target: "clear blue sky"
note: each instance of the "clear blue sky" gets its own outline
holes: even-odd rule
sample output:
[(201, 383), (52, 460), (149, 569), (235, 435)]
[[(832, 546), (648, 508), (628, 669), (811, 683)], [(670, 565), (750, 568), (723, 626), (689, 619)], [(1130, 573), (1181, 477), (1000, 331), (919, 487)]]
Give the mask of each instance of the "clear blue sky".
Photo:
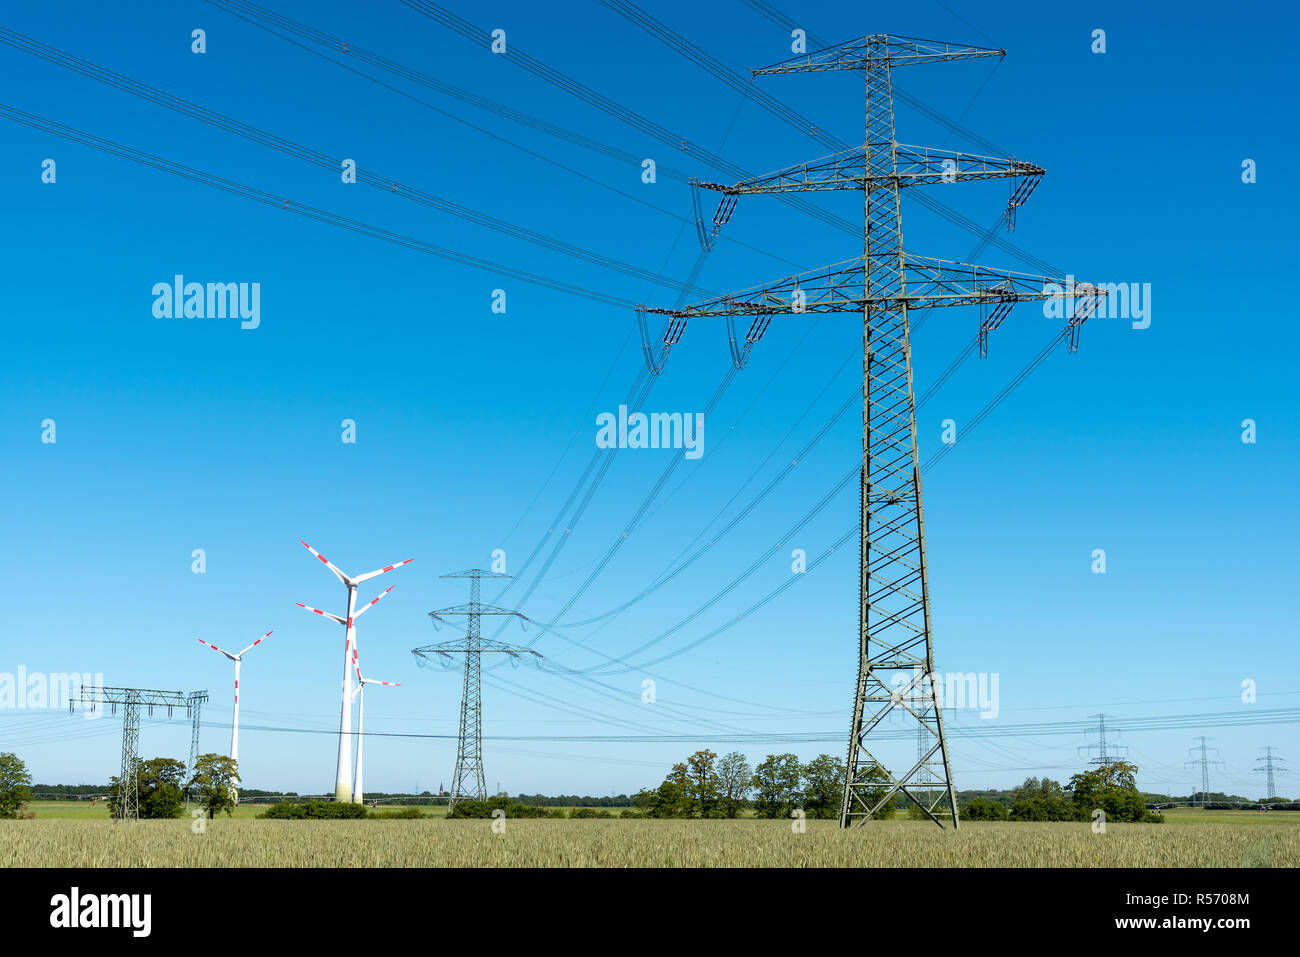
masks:
[[(412, 557), (416, 562), (362, 588), (397, 587), (358, 627), (364, 670), (404, 687), (371, 692), (367, 729), (443, 738), (374, 737), (367, 744), (366, 790), (430, 789), (452, 776), (460, 675), (417, 669), (409, 649), (438, 639), (425, 612), (466, 600), (464, 588), (437, 575), (489, 562), (499, 547), (515, 572), (551, 525), (594, 452), (595, 414), (617, 409), (642, 363), (632, 312), (455, 263), (248, 201), (1, 119), (7, 362), (0, 384), (0, 565), (8, 609), (0, 672), (102, 671), (108, 684), (211, 691), (204, 750), (228, 746), (230, 665), (195, 638), (237, 649), (274, 628), (243, 667), (241, 765), (251, 787), (330, 791), (336, 743), (325, 731), (336, 728), (342, 630), (293, 606), (295, 600), (341, 613), (344, 590), (296, 541), (302, 537), (351, 574)], [(1288, 289), (1298, 146), (1287, 103), (1297, 30), (1294, 11), (1277, 4), (1095, 3), (1079, 7), (927, 0), (879, 8), (803, 2), (799, 22), (834, 41), (880, 31), (1003, 47), (1007, 58), (909, 68), (896, 77), (910, 94), (1048, 172), (1008, 240), (1083, 279), (1152, 284), (1151, 328), (1108, 319), (1087, 324), (1078, 355), (1055, 354), (925, 478), (926, 512), (938, 668), (1000, 674), (1000, 718), (950, 712), (950, 727), (1078, 720), (1099, 711), (1126, 718), (1295, 707), (1300, 693), (1296, 620), (1297, 329)], [(751, 617), (695, 645), (789, 578), (792, 547), (817, 556), (855, 522), (856, 493), (847, 489), (755, 573), (696, 620), (598, 681), (556, 674), (623, 657), (714, 596), (823, 496), (859, 454), (859, 417), (851, 411), (720, 546), (669, 585), (600, 626), (501, 634), (545, 654), (548, 668), (492, 669), (484, 678), (487, 783), (514, 792), (627, 792), (652, 783), (693, 749), (844, 753), (856, 665), (856, 553), (852, 542)], [(684, 281), (697, 252), (688, 187), (664, 175), (644, 185), (640, 169), (372, 69), (388, 83), (547, 159), (513, 148), (201, 1), (111, 9), (88, 3), (10, 9), (8, 28), (240, 121), (534, 231)], [(706, 424), (704, 457), (682, 463), (615, 557), (562, 621), (584, 621), (634, 597), (722, 513), (724, 522), (792, 458), (855, 387), (859, 320), (778, 317)], [(627, 300), (671, 305), (675, 292), (438, 212), (257, 145), (0, 44), (6, 105), (351, 219)], [(514, 2), (451, 6), (468, 21), (748, 171), (763, 172), (829, 152), (599, 3), (577, 0), (560, 8)], [(634, 155), (714, 181), (725, 175), (584, 103), (395, 0), (369, 5), (266, 0), (275, 10), (336, 37)], [(710, 291), (737, 289), (861, 253), (859, 241), (768, 197), (744, 198), (697, 282)], [(622, 532), (673, 452), (623, 451), (523, 611), (549, 622)], [(1300, 762), (1295, 724), (1123, 733), (1146, 789), (1188, 792), (1199, 778), (1182, 767), (1194, 735), (1211, 735), (1227, 765), (1214, 788), (1260, 795), (1254, 759), (1266, 743)], [(103, 782), (118, 769), (117, 725), (49, 713), (0, 711), (0, 749), (18, 751), (40, 782)], [(966, 421), (1039, 349), (1058, 324), (1023, 306), (918, 416), (923, 458), (939, 447), (942, 420)], [(738, 0), (646, 8), (736, 70), (788, 57), (789, 34)], [(1031, 773), (1063, 778), (1079, 768), (1082, 734), (952, 739), (957, 787), (1011, 786)], [(647, 410), (701, 412), (729, 365), (724, 329), (693, 322), (650, 395)], [(191, 280), (261, 283), (261, 324), (154, 318), (152, 286), (180, 273)], [(861, 82), (852, 74), (763, 77), (755, 83), (850, 143), (861, 136)], [(914, 340), (918, 387), (933, 381), (976, 329), (974, 310), (932, 315)], [(962, 261), (977, 241), (911, 200), (903, 211), (909, 250)], [(1006, 203), (1003, 183), (941, 187), (932, 195), (987, 227)], [(147, 723), (141, 751), (185, 756), (189, 728), (181, 721)], [(901, 105), (901, 142), (974, 149)], [(653, 733), (699, 735), (677, 743), (497, 740)], [(728, 733), (828, 733), (827, 742), (728, 744)], [(846, 218), (860, 212), (860, 196), (815, 198)], [(980, 262), (1038, 272), (995, 247)], [(503, 602), (527, 590), (550, 545)], [(190, 53), (192, 29), (207, 30), (207, 54)], [(657, 677), (657, 704), (640, 702), (645, 677)], [(1240, 703), (1242, 680), (1257, 681), (1258, 703)], [(491, 313), (494, 288), (507, 290), (508, 313)], [(342, 419), (357, 422), (356, 445), (340, 442)], [(206, 550), (207, 574), (190, 572), (194, 548)], [(40, 442), (45, 418), (57, 421), (57, 444)], [(41, 183), (43, 159), (57, 161), (57, 183)], [(1257, 161), (1258, 183), (1240, 181), (1245, 158)], [(1257, 421), (1257, 443), (1240, 441), (1244, 418)], [(1107, 574), (1089, 571), (1096, 548), (1107, 552)], [(1096, 28), (1106, 30), (1107, 53), (1089, 51)]]

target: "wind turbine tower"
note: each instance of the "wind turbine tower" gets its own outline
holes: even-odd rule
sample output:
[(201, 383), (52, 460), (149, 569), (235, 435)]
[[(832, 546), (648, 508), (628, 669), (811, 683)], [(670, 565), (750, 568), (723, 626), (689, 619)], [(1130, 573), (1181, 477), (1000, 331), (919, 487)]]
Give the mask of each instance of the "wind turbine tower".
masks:
[(352, 681), (356, 646), (355, 620), (392, 590), (392, 586), (357, 610), (356, 605), (356, 588), (361, 583), (409, 563), (410, 559), (355, 577), (349, 577), (304, 541), (300, 540), (301, 544), (331, 570), (347, 589), (347, 613), (345, 618), (299, 603), (295, 604), (345, 626), (345, 641), (338, 752), (336, 768), (336, 780), (335, 801), (354, 802), (353, 792), (351, 746), (351, 705), (353, 697)]
[(242, 657), (272, 633), (268, 632), (238, 653), (230, 653), (202, 639), (196, 639), (201, 643), (217, 651), (228, 659), (234, 662), (234, 698), (230, 755), (231, 759), (237, 764), (239, 757), (238, 749), (239, 737), (239, 694), (241, 665)]
[(359, 663), (355, 658), (354, 648), (354, 658), (357, 687), (355, 692), (358, 702), (358, 722), (356, 756), (356, 765), (354, 787), (354, 801), (359, 804), (364, 802), (363, 784), (364, 711), (364, 691), (366, 685), (376, 685), (400, 687), (400, 683), (392, 683), (363, 677), (359, 668)]

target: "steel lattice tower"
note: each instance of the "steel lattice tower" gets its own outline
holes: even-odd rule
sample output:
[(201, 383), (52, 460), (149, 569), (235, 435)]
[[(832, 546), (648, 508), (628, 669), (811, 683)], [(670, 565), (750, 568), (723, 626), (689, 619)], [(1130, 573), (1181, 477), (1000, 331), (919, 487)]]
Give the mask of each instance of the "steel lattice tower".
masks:
[[(1108, 742), (1106, 735), (1107, 731), (1105, 719), (1110, 716), (1100, 713), (1092, 716), (1098, 719), (1098, 743), (1085, 745), (1081, 750), (1096, 750), (1097, 755), (1089, 760), (1089, 764), (1103, 767), (1116, 761), (1122, 752), (1128, 751), (1127, 746), (1117, 745), (1112, 741)], [(1111, 731), (1115, 730), (1112, 725)]]
[(1275, 748), (1271, 746), (1267, 746), (1262, 749), (1265, 753), (1265, 757), (1257, 760), (1263, 762), (1263, 767), (1256, 767), (1253, 771), (1266, 773), (1267, 792), (1264, 797), (1267, 802), (1279, 796), (1276, 790), (1274, 771), (1287, 771), (1282, 766), (1275, 766), (1275, 762), (1284, 759), (1275, 758), (1273, 753)]
[(191, 738), (188, 767), (188, 777), (192, 778), (195, 772), (199, 752), (201, 717), (201, 705), (209, 699), (206, 691), (192, 693), (186, 696), (186, 700), (191, 719)]
[[(1095, 286), (910, 254), (902, 242), (902, 191), (906, 187), (998, 178), (1015, 180), (1006, 216), (1009, 224), (1045, 171), (1023, 161), (899, 144), (894, 131), (892, 71), (900, 66), (1005, 55), (1005, 51), (878, 34), (753, 71), (754, 75), (859, 70), (866, 78), (866, 133), (862, 146), (731, 185), (696, 183), (723, 193), (714, 226), (729, 220), (738, 195), (801, 191), (856, 190), (863, 191), (863, 255), (857, 259), (681, 309), (644, 309), (673, 317), (663, 343), (670, 349), (693, 317), (753, 316), (743, 355), (761, 338), (773, 316), (834, 312), (862, 313), (862, 545), (859, 560), (858, 672), (840, 825), (867, 822), (903, 792), (942, 827), (941, 814), (957, 827), (957, 805), (936, 684), (917, 436), (909, 315), (915, 309), (945, 306), (980, 306), (979, 347), (984, 356), (989, 335), (1019, 301), (1074, 298), (1075, 309), (1062, 332), (1075, 352), (1080, 327), (1095, 310), (1101, 291)], [(871, 733), (893, 713), (917, 720), (922, 741), (916, 761), (896, 775), (871, 749)]]
[(1221, 765), (1220, 761), (1210, 759), (1208, 755), (1211, 751), (1218, 753), (1218, 748), (1207, 748), (1206, 742), (1211, 739), (1204, 736), (1194, 739), (1200, 742), (1199, 747), (1188, 749), (1192, 753), (1199, 753), (1199, 758), (1185, 763), (1189, 765), (1199, 765), (1201, 772), (1201, 804), (1208, 803), (1210, 783), (1209, 772), (1210, 765)]
[(118, 798), (113, 807), (114, 818), (121, 820), (139, 820), (139, 805), (137, 772), (140, 761), (138, 754), (140, 711), (143, 706), (151, 717), (155, 707), (166, 707), (169, 718), (177, 707), (189, 709), (190, 696), (178, 691), (164, 691), (130, 688), (82, 688), (80, 701), (91, 706), (92, 710), (102, 702), (110, 704), (115, 715), (119, 704), (123, 707), (123, 729), (121, 749), (121, 767), (118, 788)]
[[(905, 187), (1000, 178), (1013, 180), (1006, 218), (1009, 225), (1045, 170), (1022, 161), (902, 145), (896, 140), (891, 75), (896, 67), (1001, 55), (1006, 51), (881, 34), (870, 36), (752, 72), (756, 75), (852, 70), (866, 76), (864, 145), (731, 185), (696, 183), (723, 193), (713, 224), (726, 223), (740, 194), (861, 190), (864, 196), (864, 246), (862, 257), (682, 309), (643, 309), (672, 317), (663, 344), (670, 350), (691, 318), (753, 316), (743, 353), (733, 345), (733, 360), (738, 362), (763, 334), (774, 315), (813, 313), (860, 313), (863, 325), (863, 406), (858, 667), (840, 822), (845, 827), (871, 819), (903, 792), (942, 827), (941, 815), (959, 826), (940, 704), (936, 691), (909, 324), (910, 311), (941, 306), (979, 305), (978, 341), (982, 357), (989, 333), (998, 327), (1016, 302), (1072, 298), (1076, 306), (1063, 331), (1072, 352), (1077, 348), (1079, 327), (1095, 310), (1101, 292), (1096, 286), (914, 255), (903, 247), (901, 193)], [(923, 742), (915, 761), (900, 754), (903, 769), (895, 774), (873, 750), (871, 733), (894, 713), (918, 722)]]
[(516, 659), (525, 654), (541, 657), (536, 651), (481, 637), (480, 618), (484, 615), (509, 615), (528, 621), (527, 617), (517, 611), (481, 604), (480, 599), (480, 579), (485, 578), (508, 578), (512, 576), (475, 569), (439, 576), (443, 578), (468, 578), (470, 582), (470, 602), (429, 613), (435, 623), (440, 622), (443, 615), (465, 615), (467, 622), (464, 642), (450, 642), (413, 649), (412, 653), (422, 659), (436, 654), (449, 661), (452, 654), (465, 654), (457, 756), (448, 805), (449, 809), (460, 799), (485, 800), (487, 796), (482, 755), (482, 709), (480, 656), (484, 653), (504, 653)]

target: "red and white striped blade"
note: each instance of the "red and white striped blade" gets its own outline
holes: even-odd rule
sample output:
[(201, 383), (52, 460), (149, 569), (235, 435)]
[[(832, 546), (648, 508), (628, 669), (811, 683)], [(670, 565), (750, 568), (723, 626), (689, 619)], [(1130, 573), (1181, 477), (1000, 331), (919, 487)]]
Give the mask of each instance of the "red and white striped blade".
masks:
[(354, 581), (358, 584), (402, 566), (411, 562), (414, 559), (410, 559), (358, 576)]
[(307, 548), (310, 552), (329, 568), (344, 584), (354, 584), (355, 582), (339, 569), (331, 563), (322, 555), (304, 541), (300, 539), (300, 544)]
[(240, 652), (237, 657), (241, 657), (254, 647), (262, 642), (268, 636), (274, 632), (269, 631), (264, 635), (255, 641)]
[(393, 687), (401, 686), (400, 683), (394, 683), (367, 678), (360, 678), (361, 681), (367, 684), (375, 684), (387, 686), (395, 686)]
[(227, 652), (215, 645), (201, 639), (196, 639), (201, 643), (217, 651), (233, 661), (237, 657)]
[(306, 605), (301, 603), (294, 603), (297, 605), (307, 610), (331, 619), (341, 624), (346, 624), (346, 620), (340, 617)]
[(391, 592), (395, 586), (390, 587), (354, 612), (354, 619), (361, 616), (367, 610), (372, 607), (381, 599)]

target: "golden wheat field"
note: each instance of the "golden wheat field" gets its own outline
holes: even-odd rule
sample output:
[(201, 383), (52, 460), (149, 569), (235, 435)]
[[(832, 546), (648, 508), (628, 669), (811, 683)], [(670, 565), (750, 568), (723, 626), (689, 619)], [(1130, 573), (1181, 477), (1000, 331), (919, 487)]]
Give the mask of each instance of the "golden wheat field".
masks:
[(887, 821), (843, 833), (832, 821), (808, 821), (806, 833), (793, 833), (790, 824), (778, 821), (510, 820), (500, 834), (486, 820), (298, 821), (219, 819), (207, 822), (206, 833), (192, 834), (190, 820), (115, 823), (110, 821), (58, 820), (0, 821), (0, 860), (5, 866), (110, 867), (670, 867), (833, 867), (845, 866), (948, 867), (1294, 867), (1300, 864), (1300, 828), (1283, 824), (1244, 828), (1221, 824), (1186, 824), (1178, 827), (1110, 824), (1105, 834), (1094, 834), (1088, 824), (965, 822), (958, 832), (942, 831), (925, 822)]

